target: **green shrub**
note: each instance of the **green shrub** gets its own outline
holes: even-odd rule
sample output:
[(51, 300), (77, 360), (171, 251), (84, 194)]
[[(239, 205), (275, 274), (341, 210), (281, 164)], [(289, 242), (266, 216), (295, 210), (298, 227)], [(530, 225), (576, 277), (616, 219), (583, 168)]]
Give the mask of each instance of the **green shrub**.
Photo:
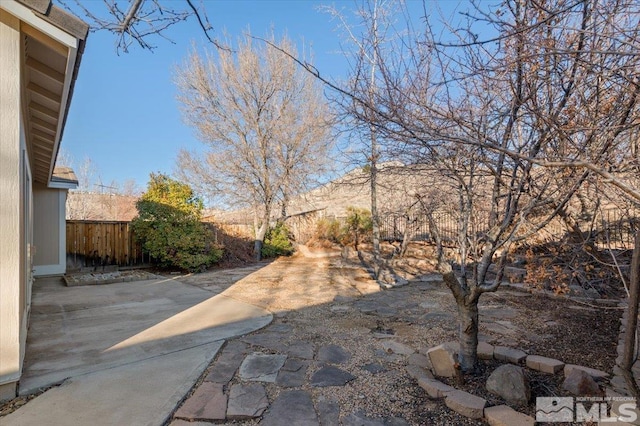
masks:
[(341, 243), (343, 236), (344, 232), (341, 223), (336, 219), (321, 218), (316, 224), (316, 227), (314, 237), (317, 240), (324, 240), (329, 241), (333, 243)]
[(370, 240), (372, 234), (373, 224), (370, 211), (366, 209), (351, 207), (347, 207), (347, 218), (342, 222), (336, 219), (329, 219), (325, 218), (321, 219), (317, 222), (314, 236), (315, 240), (323, 240), (344, 245), (354, 245), (357, 250), (357, 245), (361, 242)]
[(289, 231), (284, 223), (279, 222), (272, 228), (270, 228), (265, 237), (261, 252), (263, 258), (270, 258), (280, 256), (290, 256), (294, 251), (291, 241)]
[(345, 221), (345, 235), (343, 241), (343, 245), (353, 244), (357, 251), (358, 243), (371, 239), (373, 224), (371, 213), (369, 210), (360, 208), (348, 207), (347, 210), (347, 217)]
[(151, 178), (147, 191), (136, 204), (138, 215), (132, 222), (132, 228), (137, 238), (158, 266), (165, 267), (176, 267), (190, 271), (197, 271), (205, 269), (220, 260), (222, 256), (222, 248), (211, 243), (213, 240), (209, 230), (200, 220), (202, 202), (196, 197), (188, 185), (178, 182), (164, 175), (151, 174)]

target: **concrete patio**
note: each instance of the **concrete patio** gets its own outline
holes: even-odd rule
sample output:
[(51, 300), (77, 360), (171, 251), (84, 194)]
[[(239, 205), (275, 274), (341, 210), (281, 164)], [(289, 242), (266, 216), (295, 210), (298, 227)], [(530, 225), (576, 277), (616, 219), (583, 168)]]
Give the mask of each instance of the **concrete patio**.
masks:
[(63, 384), (47, 391), (3, 420), (3, 425), (39, 424), (84, 424), (162, 424), (199, 377), (227, 338), (246, 334), (270, 323), (273, 316), (265, 310), (195, 286), (184, 284), (174, 279), (168, 279), (79, 287), (67, 287), (58, 279), (39, 279), (34, 286), (33, 303), (24, 370), (19, 389), (21, 394), (28, 394), (58, 383)]

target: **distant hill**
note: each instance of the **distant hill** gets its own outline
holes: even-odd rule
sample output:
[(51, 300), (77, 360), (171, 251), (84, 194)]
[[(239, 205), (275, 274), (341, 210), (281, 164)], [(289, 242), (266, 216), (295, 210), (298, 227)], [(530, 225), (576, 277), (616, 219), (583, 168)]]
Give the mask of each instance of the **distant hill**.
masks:
[[(322, 211), (321, 216), (338, 218), (345, 217), (347, 208), (352, 207), (370, 209), (371, 203), (371, 196), (369, 175), (368, 171), (362, 168), (358, 168), (347, 173), (341, 177), (297, 197), (292, 200), (287, 210), (287, 215), (293, 215), (315, 211)], [(432, 172), (416, 166), (405, 166), (399, 163), (386, 163), (379, 166), (378, 177), (378, 204), (381, 214), (402, 214), (417, 201), (416, 195), (429, 196), (431, 186), (438, 184), (438, 176)], [(249, 224), (253, 222), (253, 213), (248, 210), (227, 211), (217, 210), (210, 210), (206, 213), (215, 220), (226, 223)], [(279, 216), (280, 211), (277, 206), (273, 213), (274, 218)]]

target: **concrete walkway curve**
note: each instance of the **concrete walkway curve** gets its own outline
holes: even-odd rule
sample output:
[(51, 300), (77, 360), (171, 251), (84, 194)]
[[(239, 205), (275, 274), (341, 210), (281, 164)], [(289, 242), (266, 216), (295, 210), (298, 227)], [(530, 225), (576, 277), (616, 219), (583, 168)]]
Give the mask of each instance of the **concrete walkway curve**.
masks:
[(26, 394), (62, 382), (60, 386), (52, 388), (2, 420), (3, 426), (43, 424), (52, 425), (158, 425), (164, 422), (207, 367), (226, 339), (243, 335), (268, 325), (273, 317), (268, 311), (201, 288), (168, 279), (79, 287), (65, 287), (59, 279), (40, 279), (35, 285), (24, 372), (20, 384), (20, 394)]

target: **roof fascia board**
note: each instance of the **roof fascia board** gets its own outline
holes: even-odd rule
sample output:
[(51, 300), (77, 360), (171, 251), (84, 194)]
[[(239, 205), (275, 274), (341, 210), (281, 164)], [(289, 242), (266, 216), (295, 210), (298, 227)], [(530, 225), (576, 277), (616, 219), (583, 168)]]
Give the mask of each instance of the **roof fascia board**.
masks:
[(49, 180), (51, 181), (59, 149), (59, 145), (65, 122), (66, 110), (68, 106), (68, 98), (70, 94), (70, 90), (73, 80), (74, 70), (76, 63), (76, 58), (78, 52), (76, 48), (71, 48), (68, 55), (65, 73), (65, 78), (60, 107), (58, 122), (59, 124), (56, 133), (54, 143), (52, 160), (49, 169)]
[(48, 188), (57, 189), (75, 189), (78, 187), (78, 183), (70, 182), (66, 182), (51, 180), (48, 185)]
[(77, 38), (69, 34), (43, 19), (39, 17), (29, 8), (15, 1), (0, 1), (0, 7), (18, 18), (24, 22), (46, 34), (48, 36), (68, 47), (72, 49), (77, 49), (79, 43)]

